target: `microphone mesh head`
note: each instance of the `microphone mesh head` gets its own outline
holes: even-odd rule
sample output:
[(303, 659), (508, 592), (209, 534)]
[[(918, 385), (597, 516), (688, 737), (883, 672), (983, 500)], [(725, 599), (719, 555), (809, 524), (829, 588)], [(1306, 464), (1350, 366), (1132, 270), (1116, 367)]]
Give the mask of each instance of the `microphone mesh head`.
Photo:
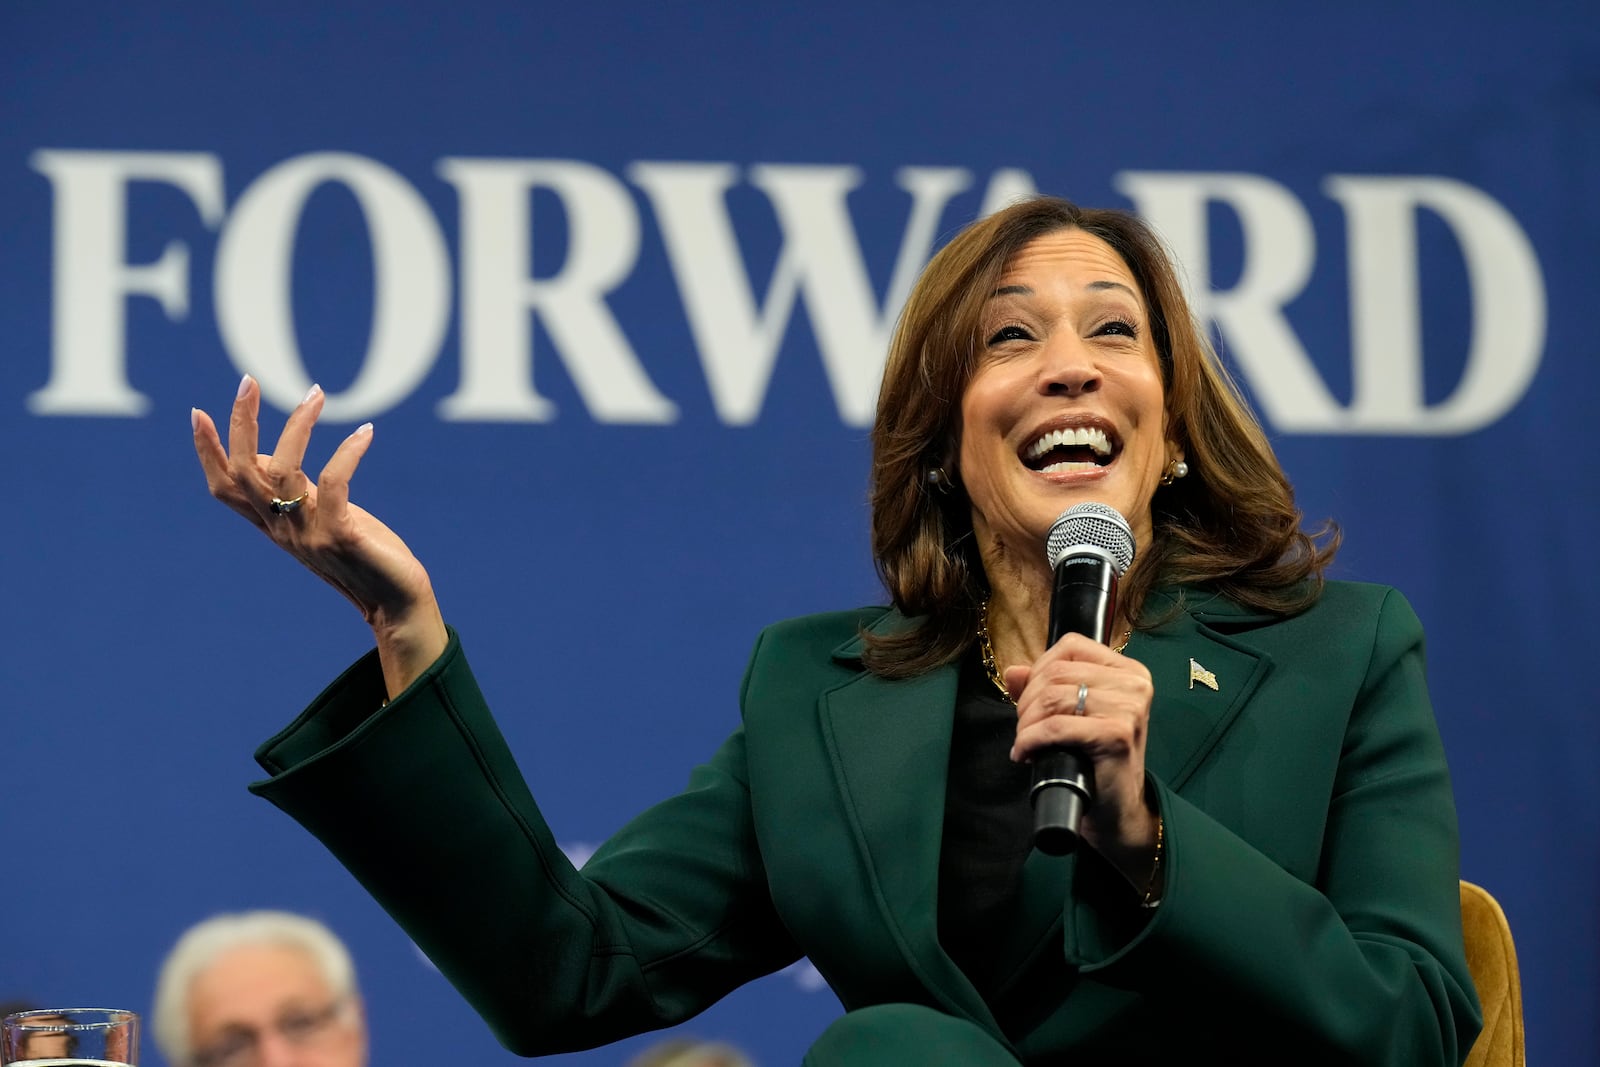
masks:
[(1126, 519), (1115, 508), (1096, 502), (1085, 502), (1073, 506), (1061, 514), (1052, 526), (1047, 543), (1047, 556), (1053, 569), (1076, 547), (1089, 545), (1108, 553), (1114, 562), (1119, 577), (1132, 563), (1135, 553), (1135, 540)]

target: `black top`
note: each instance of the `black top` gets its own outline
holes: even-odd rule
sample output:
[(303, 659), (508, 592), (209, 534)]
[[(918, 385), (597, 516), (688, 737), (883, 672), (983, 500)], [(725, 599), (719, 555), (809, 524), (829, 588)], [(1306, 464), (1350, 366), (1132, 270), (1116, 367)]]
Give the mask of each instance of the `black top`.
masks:
[(1017, 715), (1016, 707), (998, 693), (975, 649), (962, 662), (955, 706), (939, 868), (938, 901), (939, 938), (946, 951), (986, 999), (1006, 977), (993, 950), (996, 933), (1016, 918), (1015, 904), (1024, 864), (1032, 850), (1031, 764), (1011, 762), (1008, 754), (1015, 740)]

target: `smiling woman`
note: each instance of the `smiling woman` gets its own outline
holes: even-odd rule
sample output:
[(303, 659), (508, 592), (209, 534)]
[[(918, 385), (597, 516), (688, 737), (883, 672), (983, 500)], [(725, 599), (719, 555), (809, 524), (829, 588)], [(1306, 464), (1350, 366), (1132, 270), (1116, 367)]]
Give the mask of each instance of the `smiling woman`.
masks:
[[(1232, 1061), (1439, 1067), (1460, 1062), (1479, 1024), (1461, 940), (1455, 808), (1424, 679), (1420, 625), (1396, 591), (1321, 579), (1334, 546), (1302, 532), (1288, 479), (1188, 313), (1170, 261), (1137, 218), (1044, 198), (1021, 202), (969, 227), (936, 256), (911, 294), (889, 357), (874, 431), (873, 546), (891, 605), (778, 622), (759, 637), (740, 694), (743, 722), (679, 795), (636, 817), (577, 870), (560, 851), (501, 736), (421, 565), (394, 533), (349, 501), (351, 479), (373, 436), (369, 425), (344, 440), (314, 486), (299, 466), (324, 398), (315, 388), (292, 414), (273, 456), (256, 454), (258, 388), (246, 377), (234, 404), (227, 450), (204, 413), (194, 414), (195, 443), (212, 491), (353, 601), (373, 627), (377, 646), (256, 754), (271, 778), (251, 787), (302, 822), (345, 862), (515, 1052), (531, 1055), (589, 1047), (689, 1018), (741, 983), (808, 956), (847, 1009), (806, 1054), (807, 1064), (1189, 1063), (1195, 1047), (1225, 1046)], [(1042, 542), (1061, 510), (1089, 502), (1122, 514), (1138, 540), (1111, 648), (1072, 633), (1045, 647), (1052, 575)], [(1077, 828), (1085, 847), (1064, 858), (1032, 850), (1029, 760), (1049, 746), (1075, 747), (1092, 767), (1097, 794)]]
[[(975, 223), (934, 257), (906, 308), (889, 354), (874, 433), (873, 548), (885, 584), (898, 606), (919, 621), (911, 630), (869, 642), (867, 662), (886, 677), (913, 674), (956, 659), (966, 648), (989, 587), (978, 541), (968, 536), (979, 521), (968, 464), (988, 462), (980, 443), (969, 457), (964, 433), (984, 395), (1000, 394), (996, 404), (1038, 413), (1017, 442), (992, 441), (996, 470), (1034, 487), (1035, 513), (1023, 524), (1023, 557), (1032, 560), (1051, 521), (1073, 502), (1093, 498), (1119, 507), (1132, 523), (1140, 558), (1122, 585), (1121, 604), (1134, 619), (1158, 575), (1178, 583), (1211, 583), (1245, 604), (1290, 615), (1316, 601), (1321, 574), (1337, 548), (1335, 531), (1320, 539), (1302, 531), (1292, 489), (1264, 434), (1189, 312), (1172, 262), (1154, 234), (1137, 217), (1042, 197)], [(1133, 455), (1107, 405), (1119, 399), (1143, 411)], [(1069, 427), (1087, 452), (1043, 454), (1066, 440), (1044, 434)], [(1099, 471), (1044, 471), (1055, 460), (1094, 462)], [(1048, 477), (1025, 480), (1005, 451), (1009, 444), (1022, 466)], [(942, 472), (947, 493), (929, 493), (929, 469)], [(1104, 495), (1112, 480), (1119, 498)]]

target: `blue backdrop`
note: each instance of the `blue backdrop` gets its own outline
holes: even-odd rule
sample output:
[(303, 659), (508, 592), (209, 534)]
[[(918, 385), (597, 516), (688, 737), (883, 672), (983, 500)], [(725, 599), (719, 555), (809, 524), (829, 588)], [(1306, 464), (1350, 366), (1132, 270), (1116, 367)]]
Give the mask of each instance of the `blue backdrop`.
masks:
[[(682, 781), (736, 721), (736, 684), (754, 634), (768, 620), (880, 599), (866, 550), (866, 426), (887, 335), (906, 284), (939, 240), (990, 206), (1031, 188), (1139, 210), (1163, 230), (1276, 442), (1309, 517), (1335, 516), (1347, 532), (1336, 575), (1400, 585), (1429, 628), (1432, 688), (1460, 802), (1464, 873), (1500, 897), (1518, 939), (1533, 1060), (1594, 1063), (1600, 998), (1600, 790), (1596, 786), (1593, 414), (1599, 381), (1591, 332), (1600, 221), (1600, 21), (1579, 6), (1537, 2), (1437, 10), (1361, 2), (1285, 15), (1274, 5), (810, 5), (804, 11), (633, 4), (176, 5), (52, 4), (0, 4), (0, 434), (4, 506), (1, 994), (147, 1008), (157, 959), (186, 924), (219, 909), (280, 906), (320, 916), (352, 944), (369, 1002), (376, 1065), (510, 1061), (454, 993), (311, 837), (246, 792), (251, 751), (367, 646), (360, 618), (206, 494), (190, 446), (188, 408), (224, 412), (242, 371), (262, 381), (271, 432), (313, 380), (330, 393), (313, 469), (351, 426), (373, 419), (377, 436), (353, 494), (401, 531), (425, 562), (554, 828), (577, 854)], [(792, 1062), (838, 1006), (800, 967), (738, 992), (686, 1029), (744, 1044), (764, 1066)], [(617, 1065), (641, 1042), (564, 1061)]]

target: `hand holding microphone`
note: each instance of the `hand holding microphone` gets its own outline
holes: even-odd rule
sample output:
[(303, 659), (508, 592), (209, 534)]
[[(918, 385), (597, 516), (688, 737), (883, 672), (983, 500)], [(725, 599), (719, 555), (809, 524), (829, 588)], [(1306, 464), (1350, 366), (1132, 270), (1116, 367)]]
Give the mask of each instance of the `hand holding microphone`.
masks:
[(1125, 847), (1139, 853), (1155, 822), (1143, 803), (1144, 745), (1153, 686), (1144, 666), (1109, 649), (1116, 612), (1117, 584), (1134, 557), (1134, 542), (1126, 521), (1115, 509), (1094, 502), (1068, 508), (1052, 527), (1047, 552), (1054, 572), (1047, 651), (1031, 666), (1007, 669), (1004, 680), (1019, 695), (1016, 755), (1034, 762), (1035, 847), (1050, 854), (1063, 855), (1077, 847), (1080, 831), (1115, 863)]

